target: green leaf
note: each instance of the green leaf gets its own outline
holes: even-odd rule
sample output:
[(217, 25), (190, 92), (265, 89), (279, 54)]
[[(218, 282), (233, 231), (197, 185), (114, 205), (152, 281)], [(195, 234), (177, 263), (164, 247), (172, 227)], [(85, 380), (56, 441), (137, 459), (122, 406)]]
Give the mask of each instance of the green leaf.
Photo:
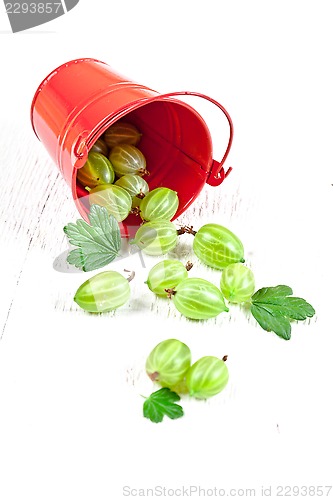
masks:
[(315, 311), (313, 307), (303, 299), (298, 297), (289, 297), (293, 293), (290, 287), (283, 285), (277, 285), (279, 286), (263, 288), (257, 291), (251, 298), (251, 313), (263, 329), (267, 331), (273, 331), (279, 336), (287, 340), (291, 339), (291, 327), (290, 320), (303, 320), (314, 315)]
[(254, 317), (262, 328), (268, 332), (272, 331), (278, 335), (288, 341), (291, 337), (291, 325), (289, 320), (284, 317), (280, 315), (275, 315), (271, 312), (263, 307), (256, 304), (252, 304), (251, 308), (251, 312)]
[(78, 248), (70, 251), (67, 257), (67, 262), (71, 265), (73, 265), (78, 268), (82, 268), (84, 264), (82, 253), (80, 248)]
[(92, 205), (89, 214), (89, 224), (85, 221), (80, 219), (75, 223), (70, 223), (64, 227), (64, 231), (68, 238), (69, 243), (78, 247), (70, 252), (67, 258), (68, 263), (73, 265), (86, 271), (94, 270), (105, 266), (115, 259), (120, 248), (121, 240), (119, 225), (114, 216), (108, 214), (106, 208), (98, 205)]
[(151, 394), (149, 398), (146, 399), (143, 405), (143, 413), (144, 417), (149, 418), (153, 422), (158, 423), (162, 421), (165, 415), (172, 419), (176, 419), (182, 417), (184, 414), (182, 407), (174, 402), (181, 400), (180, 397), (174, 392), (167, 388), (163, 388)]
[[(308, 303), (304, 299), (296, 297), (279, 297), (275, 299), (268, 299), (265, 303), (270, 306), (271, 311), (276, 312), (276, 314), (281, 314), (291, 319), (296, 320), (304, 320), (308, 317), (312, 317), (315, 313), (314, 308)], [(261, 302), (262, 304), (265, 302)]]
[(288, 286), (284, 285), (277, 285), (279, 286), (272, 287), (268, 287), (259, 289), (252, 297), (252, 301), (261, 301), (266, 300), (270, 298), (284, 297), (290, 295), (294, 294), (293, 293), (292, 289)]

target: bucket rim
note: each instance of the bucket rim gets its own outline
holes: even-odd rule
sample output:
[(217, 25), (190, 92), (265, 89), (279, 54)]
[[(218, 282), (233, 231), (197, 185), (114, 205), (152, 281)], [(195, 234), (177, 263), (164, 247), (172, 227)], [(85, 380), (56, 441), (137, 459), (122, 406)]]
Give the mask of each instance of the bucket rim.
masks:
[[(188, 103), (180, 99), (175, 98), (180, 94), (183, 95), (183, 93), (175, 92), (170, 92), (165, 94), (161, 94), (146, 87), (146, 89), (156, 93), (156, 95), (137, 99), (136, 101), (132, 101), (131, 106), (125, 105), (120, 108), (114, 113), (111, 115), (106, 116), (103, 122), (99, 123), (94, 130), (91, 130), (89, 134), (84, 138), (89, 150), (93, 144), (104, 132), (107, 128), (125, 117), (132, 112), (151, 104), (155, 102), (162, 102), (180, 106), (191, 111), (206, 129), (209, 134), (209, 128), (201, 114), (192, 106)], [(138, 84), (133, 84), (131, 85), (135, 86)]]

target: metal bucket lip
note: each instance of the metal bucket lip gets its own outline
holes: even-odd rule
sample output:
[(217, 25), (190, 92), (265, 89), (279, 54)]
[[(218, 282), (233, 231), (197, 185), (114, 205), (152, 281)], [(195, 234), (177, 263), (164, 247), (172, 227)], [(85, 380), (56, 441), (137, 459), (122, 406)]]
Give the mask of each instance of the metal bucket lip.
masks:
[(79, 59), (74, 59), (60, 65), (49, 73), (42, 81), (39, 85), (33, 97), (30, 109), (30, 119), (33, 131), (38, 139), (40, 140), (34, 125), (33, 114), (36, 102), (38, 97), (40, 93), (50, 80), (63, 69), (64, 69), (74, 64), (85, 62), (94, 62), (102, 64), (108, 66), (107, 63), (94, 58), (77, 58)]
[[(90, 150), (96, 140), (104, 133), (107, 128), (119, 120), (123, 119), (126, 116), (133, 111), (147, 106), (155, 102), (160, 102), (180, 106), (187, 109), (200, 121), (201, 125), (205, 130), (211, 141), (209, 127), (199, 112), (189, 104), (179, 99), (171, 97), (167, 94), (159, 94), (156, 90), (156, 95), (132, 101), (129, 105), (124, 106), (115, 113), (111, 113), (104, 118), (103, 122), (99, 123), (94, 129), (90, 131), (86, 138), (88, 149)], [(99, 94), (101, 98), (104, 98), (108, 92)], [(139, 87), (152, 91), (149, 88), (141, 86)], [(81, 109), (75, 118), (81, 114), (82, 110)], [(138, 84), (131, 84), (130, 86), (134, 87)], [(68, 130), (68, 124), (63, 128)], [(78, 167), (73, 166), (74, 170)], [(92, 101), (92, 103), (96, 101)]]
[[(214, 167), (209, 178), (208, 184), (218, 186), (231, 171), (231, 166), (225, 174), (223, 167), (225, 161), (229, 153), (233, 138), (233, 126), (231, 118), (229, 114), (223, 106), (218, 102), (210, 97), (198, 92), (180, 91), (182, 92), (173, 92), (166, 94), (161, 94), (148, 87), (138, 84), (138, 87), (145, 88), (148, 92), (152, 92), (158, 95), (153, 97), (160, 96), (163, 100), (167, 97), (173, 97), (181, 95), (194, 96), (203, 98), (211, 102), (221, 109), (225, 116), (228, 120), (230, 129), (230, 133), (228, 145), (224, 155), (220, 162), (214, 160)], [(108, 67), (110, 66), (106, 63), (96, 58), (81, 58), (77, 59), (74, 59), (59, 66), (46, 76), (39, 86), (33, 98), (30, 113), (32, 127), (37, 138), (41, 140), (38, 135), (34, 122), (34, 112), (37, 99), (43, 89), (51, 79), (54, 76), (58, 74), (61, 70), (77, 64), (86, 62), (91, 63), (96, 63)], [(119, 77), (124, 78), (124, 81), (128, 81), (126, 77), (118, 73)], [(133, 81), (130, 83), (134, 84), (137, 83)], [(114, 70), (112, 74), (116, 74)], [(195, 110), (191, 105), (190, 107)]]

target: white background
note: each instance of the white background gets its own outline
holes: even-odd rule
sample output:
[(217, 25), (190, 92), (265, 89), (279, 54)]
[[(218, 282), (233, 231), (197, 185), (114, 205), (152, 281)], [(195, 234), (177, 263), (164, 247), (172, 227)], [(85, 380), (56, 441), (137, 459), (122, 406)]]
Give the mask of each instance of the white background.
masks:
[[(0, 15), (1, 77), (0, 84), (1, 258), (0, 425), (0, 500), (102, 500), (123, 498), (123, 487), (138, 488), (197, 486), (212, 488), (255, 488), (259, 498), (262, 486), (281, 486), (332, 486), (332, 249), (332, 172), (333, 102), (331, 2), (269, 1), (94, 1), (80, 0), (80, 4), (66, 15), (41, 27), (13, 35), (2, 5)], [(140, 260), (137, 254), (109, 265), (109, 269), (135, 269), (131, 301), (114, 313), (96, 317), (80, 311), (71, 298), (88, 275), (64, 272), (53, 262), (69, 248), (61, 228), (79, 217), (67, 186), (34, 135), (29, 120), (30, 101), (41, 80), (59, 64), (81, 57), (93, 57), (109, 63), (115, 70), (158, 91), (193, 90), (210, 95), (225, 106), (235, 122), (235, 139), (227, 164), (235, 169), (219, 188), (206, 187), (180, 221), (198, 226), (210, 221), (226, 225), (244, 241), (247, 263), (255, 272), (257, 288), (285, 283), (315, 306), (317, 315), (310, 321), (293, 325), (289, 343), (261, 330), (249, 316), (235, 308), (213, 320), (195, 323), (181, 318), (170, 303), (156, 300), (143, 283), (155, 259)], [(144, 362), (151, 349), (160, 341), (173, 336), (189, 344), (195, 360), (204, 355), (229, 355), (230, 382), (224, 392), (208, 402), (184, 401), (185, 417), (155, 425), (142, 417), (142, 397), (154, 389), (144, 373)], [(218, 160), (226, 144), (225, 125), (218, 112), (206, 111)], [(219, 274), (200, 265), (191, 253), (190, 237), (185, 236), (174, 255), (194, 261), (196, 275), (219, 283)]]

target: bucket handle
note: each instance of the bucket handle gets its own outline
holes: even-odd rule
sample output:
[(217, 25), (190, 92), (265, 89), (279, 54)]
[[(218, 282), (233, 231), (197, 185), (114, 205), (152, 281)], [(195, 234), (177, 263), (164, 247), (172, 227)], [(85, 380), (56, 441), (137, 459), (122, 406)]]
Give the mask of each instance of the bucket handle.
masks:
[(229, 114), (226, 110), (220, 103), (209, 96), (201, 93), (188, 91), (180, 91), (176, 92), (173, 92), (161, 95), (164, 97), (171, 97), (183, 95), (188, 96), (186, 95), (192, 96), (199, 97), (209, 101), (218, 107), (224, 114), (228, 121), (230, 133), (227, 147), (223, 157), (220, 162), (213, 160), (210, 172), (206, 181), (209, 185), (213, 186), (217, 186), (221, 184), (226, 177), (231, 173), (232, 167), (229, 167), (225, 173), (224, 168), (224, 164), (228, 155), (233, 141), (234, 129), (232, 120)]
[[(176, 91), (164, 94), (158, 94), (152, 97), (141, 99), (132, 103), (132, 110), (136, 109), (138, 103), (151, 102), (170, 97), (181, 96), (193, 96), (202, 98), (216, 105), (223, 113), (228, 120), (229, 128), (229, 139), (227, 147), (222, 159), (220, 162), (213, 159), (211, 167), (206, 180), (206, 183), (212, 186), (217, 186), (221, 184), (226, 177), (230, 174), (232, 167), (229, 167), (225, 173), (224, 168), (224, 164), (230, 150), (232, 144), (234, 131), (232, 120), (229, 114), (226, 110), (220, 103), (209, 96), (201, 93), (189, 91)], [(88, 154), (87, 137), (88, 132), (87, 131), (79, 136), (74, 147), (74, 154), (77, 160), (74, 167), (78, 168), (82, 167)], [(131, 110), (128, 106), (119, 109), (113, 116), (112, 123), (116, 121)]]

